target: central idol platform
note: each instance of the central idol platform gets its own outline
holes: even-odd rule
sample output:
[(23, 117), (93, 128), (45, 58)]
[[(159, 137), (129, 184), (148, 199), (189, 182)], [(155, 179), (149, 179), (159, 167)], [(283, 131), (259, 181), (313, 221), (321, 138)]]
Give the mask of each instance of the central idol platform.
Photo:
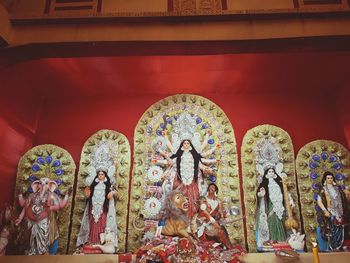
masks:
[[(131, 261), (126, 261), (128, 257), (119, 257), (119, 255), (58, 255), (56, 256), (6, 256), (0, 257), (0, 262), (13, 263), (23, 262), (30, 263), (113, 263), (132, 262), (136, 262), (136, 255), (131, 255)], [(278, 258), (272, 253), (248, 253), (243, 257), (242, 262), (249, 263), (256, 263), (260, 262), (271, 263), (275, 263), (288, 262)], [(348, 263), (350, 259), (350, 252), (341, 252), (337, 253), (319, 253), (320, 262), (327, 262)], [(300, 259), (297, 261), (293, 261), (299, 263), (314, 262), (314, 258), (312, 253), (300, 253)]]

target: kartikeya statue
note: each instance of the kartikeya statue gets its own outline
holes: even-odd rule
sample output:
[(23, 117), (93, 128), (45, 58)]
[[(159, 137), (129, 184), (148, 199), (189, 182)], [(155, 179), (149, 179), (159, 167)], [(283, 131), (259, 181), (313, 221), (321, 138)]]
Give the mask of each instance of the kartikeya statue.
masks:
[(323, 175), (317, 199), (318, 213), (318, 220), (319, 226), (317, 229), (317, 238), (321, 251), (336, 251), (342, 248), (344, 238), (348, 231), (343, 231), (348, 229), (348, 224), (350, 220), (350, 213), (349, 208), (344, 191), (337, 185), (334, 174), (328, 171), (323, 174)]

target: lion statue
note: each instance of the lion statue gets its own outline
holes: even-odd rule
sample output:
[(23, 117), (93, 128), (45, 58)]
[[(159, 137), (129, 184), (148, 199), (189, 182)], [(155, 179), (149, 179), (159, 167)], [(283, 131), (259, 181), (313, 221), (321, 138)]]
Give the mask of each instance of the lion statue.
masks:
[(165, 224), (162, 230), (162, 235), (184, 237), (188, 239), (192, 242), (194, 242), (190, 234), (187, 230), (190, 224), (190, 220), (187, 214), (189, 203), (186, 197), (179, 191), (176, 190), (171, 192), (166, 196), (162, 210), (164, 216)]

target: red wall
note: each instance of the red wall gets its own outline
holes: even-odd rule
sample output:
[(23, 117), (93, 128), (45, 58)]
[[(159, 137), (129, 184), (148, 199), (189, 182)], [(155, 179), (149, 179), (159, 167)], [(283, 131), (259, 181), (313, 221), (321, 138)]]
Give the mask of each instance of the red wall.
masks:
[[(238, 149), (240, 149), (243, 137), (247, 130), (261, 124), (272, 124), (280, 127), (289, 133), (294, 143), (295, 153), (305, 144), (315, 139), (327, 139), (336, 141), (346, 146), (347, 142), (336, 109), (327, 94), (321, 94), (311, 100), (310, 97), (294, 94), (273, 95), (267, 94), (199, 94), (211, 100), (223, 109), (234, 127)], [(114, 98), (76, 99), (60, 101), (46, 101), (41, 116), (37, 132), (34, 139), (35, 144), (51, 143), (56, 144), (68, 150), (72, 155), (75, 161), (79, 164), (80, 153), (85, 140), (95, 132), (101, 129), (113, 129), (126, 135), (132, 145), (134, 129), (142, 115), (151, 105), (165, 97), (150, 95), (132, 96), (128, 95)]]
[(339, 93), (336, 102), (339, 116), (341, 124), (343, 128), (347, 141), (347, 147), (349, 150), (350, 146), (350, 109), (349, 105), (350, 97), (350, 83), (347, 83)]
[(5, 205), (13, 201), (15, 186), (15, 182), (17, 170), (17, 165), (22, 155), (31, 148), (33, 147), (33, 141), (36, 130), (39, 114), (41, 107), (41, 98), (32, 93), (27, 93), (25, 89), (20, 92), (16, 89), (13, 88), (12, 84), (7, 82), (0, 75), (0, 83), (6, 87), (6, 90), (3, 90), (0, 97), (0, 174), (1, 178), (0, 189), (0, 211), (5, 207)]
[[(111, 129), (125, 134), (132, 146), (134, 129), (143, 113), (154, 103), (166, 96), (159, 95), (140, 95), (140, 93), (89, 98), (85, 96), (73, 98), (62, 98), (42, 100), (33, 89), (27, 92), (17, 85), (17, 89), (10, 89), (15, 81), (15, 76), (0, 79), (1, 81), (11, 79), (11, 83), (4, 82), (9, 88), (6, 92), (5, 96), (1, 96), (0, 133), (0, 173), (4, 183), (0, 184), (1, 199), (0, 206), (13, 199), (17, 165), (20, 158), (27, 150), (36, 145), (49, 143), (58, 145), (71, 153), (78, 167), (82, 147), (87, 138), (100, 129)], [(348, 92), (343, 97), (343, 112), (341, 116), (337, 107), (339, 98), (330, 94), (319, 92), (312, 94), (295, 94), (290, 90), (271, 94), (262, 92), (250, 94), (242, 92), (209, 93), (199, 94), (211, 100), (223, 109), (234, 127), (237, 144), (237, 149), (239, 153), (243, 137), (247, 130), (261, 124), (270, 124), (278, 126), (287, 131), (293, 139), (295, 155), (304, 144), (317, 139), (327, 139), (337, 141), (347, 147), (348, 143), (345, 134), (350, 138), (350, 114), (346, 106), (347, 98), (350, 98)]]

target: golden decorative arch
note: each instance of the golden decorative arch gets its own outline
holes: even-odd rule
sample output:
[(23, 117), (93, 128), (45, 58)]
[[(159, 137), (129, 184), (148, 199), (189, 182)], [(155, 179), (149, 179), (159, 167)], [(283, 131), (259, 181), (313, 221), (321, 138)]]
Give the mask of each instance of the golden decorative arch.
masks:
[[(299, 151), (296, 160), (296, 167), (298, 179), (298, 187), (300, 195), (301, 210), (304, 223), (304, 228), (306, 236), (306, 244), (308, 251), (312, 251), (312, 246), (311, 242), (315, 242), (316, 238), (317, 218), (317, 214), (315, 209), (316, 201), (316, 197), (318, 186), (321, 182), (324, 171), (329, 171), (336, 175), (337, 184), (340, 185), (350, 186), (350, 166), (350, 155), (348, 150), (342, 145), (336, 142), (328, 140), (315, 140), (303, 146)], [(343, 175), (341, 179), (337, 176)]]
[[(16, 190), (23, 193), (31, 190), (30, 186), (32, 182), (43, 177), (46, 177), (57, 182), (58, 186), (57, 190), (55, 192), (59, 195), (64, 194), (73, 186), (76, 166), (72, 157), (66, 150), (55, 145), (49, 144), (45, 144), (34, 147), (25, 153), (20, 160), (18, 165), (16, 183)], [(68, 244), (70, 219), (71, 215), (72, 196), (70, 196), (66, 207), (58, 211), (57, 223), (59, 227), (59, 247), (58, 254), (66, 254)]]
[[(236, 146), (236, 142), (232, 125), (222, 109), (208, 99), (196, 95), (182, 94), (168, 97), (152, 105), (143, 115), (139, 121), (135, 129), (134, 142), (134, 162), (129, 217), (129, 225), (128, 250), (133, 251), (139, 247), (142, 236), (150, 234), (150, 229), (155, 228), (158, 221), (144, 220), (146, 216), (145, 205), (145, 200), (153, 200), (159, 207), (161, 203), (154, 198), (153, 191), (156, 192), (163, 179), (156, 180), (150, 179), (149, 172), (152, 165), (151, 160), (154, 155), (155, 140), (160, 137), (163, 130), (167, 130), (170, 135), (174, 129), (173, 125), (177, 120), (181, 114), (189, 113), (196, 121), (195, 128), (198, 136), (204, 137), (205, 129), (211, 129), (212, 133), (209, 142), (213, 148), (218, 142), (222, 147), (215, 151), (212, 157), (223, 161), (216, 168), (216, 183), (219, 188), (219, 197), (223, 202), (223, 206), (227, 208), (237, 207), (241, 209), (241, 205)], [(243, 221), (238, 214), (238, 220), (226, 226), (231, 240), (243, 245), (244, 241)]]
[[(292, 141), (288, 133), (279, 127), (265, 124), (266, 125), (261, 125), (248, 130), (243, 139), (241, 150), (241, 161), (242, 167), (243, 187), (247, 232), (247, 240), (249, 252), (253, 252), (257, 251), (256, 230), (257, 192), (259, 177), (261, 173), (258, 169), (257, 163), (259, 162), (259, 147), (263, 147), (264, 143), (268, 142), (273, 146), (273, 150), (277, 153), (276, 157), (279, 162), (283, 164), (283, 172), (288, 176), (284, 180), (286, 184), (285, 184), (296, 206), (291, 213), (296, 221), (300, 222), (297, 191), (294, 158), (294, 151)], [(298, 226), (300, 230), (300, 223), (298, 223)], [(273, 160), (270, 161), (275, 164)]]
[(109, 156), (115, 164), (115, 182), (114, 186), (118, 193), (115, 204), (116, 210), (116, 217), (118, 229), (118, 252), (124, 252), (126, 244), (127, 214), (129, 195), (128, 196), (129, 187), (130, 159), (130, 146), (128, 140), (123, 134), (110, 130), (100, 130), (91, 136), (85, 143), (82, 150), (78, 175), (77, 182), (77, 186), (73, 216), (70, 245), (69, 253), (74, 252), (79, 231), (86, 204), (85, 190), (85, 178), (90, 175), (88, 169), (92, 165), (93, 156), (97, 148), (102, 144), (106, 144), (109, 150), (108, 151)]

